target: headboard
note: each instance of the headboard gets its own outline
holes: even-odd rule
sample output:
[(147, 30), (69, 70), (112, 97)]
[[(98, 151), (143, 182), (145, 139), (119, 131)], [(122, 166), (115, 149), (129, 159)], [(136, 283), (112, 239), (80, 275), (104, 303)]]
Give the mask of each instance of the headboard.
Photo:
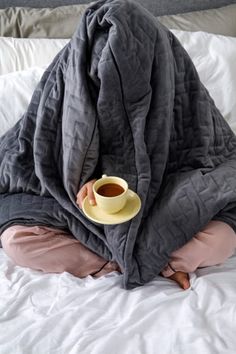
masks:
[[(217, 8), (232, 4), (236, 4), (236, 0), (135, 0), (138, 2), (150, 11), (156, 16), (171, 14), (183, 13), (193, 11)], [(91, 2), (91, 0), (2, 0), (0, 3), (0, 8), (15, 7), (29, 7), (34, 8), (51, 7), (55, 7), (64, 5), (81, 4), (86, 4)]]

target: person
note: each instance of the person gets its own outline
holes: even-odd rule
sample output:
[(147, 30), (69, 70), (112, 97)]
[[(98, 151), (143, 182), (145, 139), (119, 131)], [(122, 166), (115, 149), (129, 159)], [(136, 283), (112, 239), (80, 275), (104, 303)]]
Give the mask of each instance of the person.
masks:
[[(236, 246), (236, 235), (233, 229), (229, 225), (222, 221), (212, 220), (207, 224), (205, 228), (196, 234), (192, 239), (179, 249), (172, 253), (169, 262), (162, 271), (161, 275), (178, 283), (180, 287), (185, 290), (190, 288), (189, 273), (197, 270), (197, 268), (216, 265), (223, 263), (231, 256), (234, 254)], [(92, 187), (95, 180), (91, 180), (82, 187), (77, 196), (77, 202), (81, 209), (83, 200), (87, 196), (91, 205), (95, 205), (96, 203)]]
[[(91, 251), (71, 235), (67, 231), (45, 226), (39, 226), (14, 225), (9, 227), (2, 233), (1, 238), (2, 247), (6, 253), (17, 265), (49, 273), (61, 273), (66, 271), (77, 277), (83, 278), (89, 275), (97, 278), (114, 271), (121, 272), (123, 271), (115, 261), (108, 261)], [(189, 273), (194, 272), (197, 268), (215, 265), (222, 263), (229, 257), (233, 255), (236, 247), (236, 236), (234, 231), (228, 224), (216, 220), (212, 220), (186, 244), (172, 253), (169, 262), (162, 271), (161, 275), (174, 281), (183, 289), (190, 288)], [(76, 202), (81, 209), (85, 197), (87, 196), (90, 204), (95, 206), (96, 202), (94, 196), (92, 187), (95, 180), (93, 179), (84, 184), (77, 194)]]

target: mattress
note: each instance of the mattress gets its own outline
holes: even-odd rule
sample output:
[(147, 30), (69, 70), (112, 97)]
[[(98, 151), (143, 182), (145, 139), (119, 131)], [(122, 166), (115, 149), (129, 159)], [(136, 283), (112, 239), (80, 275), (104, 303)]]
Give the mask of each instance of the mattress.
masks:
[[(173, 281), (159, 276), (144, 286), (128, 291), (122, 288), (122, 275), (114, 272), (97, 279), (90, 276), (83, 279), (77, 278), (68, 273), (56, 274), (46, 274), (26, 268), (18, 267), (0, 248), (0, 354), (31, 354), (160, 354), (198, 354), (235, 353), (236, 349), (235, 327), (236, 323), (236, 254), (220, 265), (198, 269), (195, 273), (190, 274), (191, 289), (183, 291)], [(69, 39), (12, 38), (0, 37), (1, 52), (5, 54), (0, 59), (0, 136), (18, 121), (26, 109), (34, 90), (46, 67)], [(184, 31), (176, 28), (172, 30), (191, 57), (203, 82), (226, 120), (236, 134), (236, 103), (235, 99), (236, 89), (236, 37), (210, 33), (201, 31)]]

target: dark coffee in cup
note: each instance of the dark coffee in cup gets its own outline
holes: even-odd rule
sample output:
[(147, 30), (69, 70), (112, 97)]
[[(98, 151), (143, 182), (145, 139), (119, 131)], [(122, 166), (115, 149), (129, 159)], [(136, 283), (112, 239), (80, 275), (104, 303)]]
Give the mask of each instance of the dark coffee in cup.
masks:
[(114, 197), (119, 195), (123, 193), (124, 192), (124, 188), (118, 184), (114, 183), (106, 183), (99, 187), (96, 192), (100, 195), (106, 197)]

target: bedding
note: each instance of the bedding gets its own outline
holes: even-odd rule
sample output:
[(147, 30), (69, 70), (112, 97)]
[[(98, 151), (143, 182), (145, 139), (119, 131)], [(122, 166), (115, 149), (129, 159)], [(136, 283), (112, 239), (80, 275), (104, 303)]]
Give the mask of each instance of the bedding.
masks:
[(3, 135), (9, 128), (13, 126), (20, 117), (24, 114), (26, 106), (28, 105), (29, 98), (39, 81), (44, 71), (44, 68), (33, 68), (28, 70), (16, 72), (0, 76), (0, 105), (2, 108), (0, 111), (0, 120), (1, 124), (0, 129), (0, 135)]
[(54, 59), (55, 55), (68, 43), (68, 40), (63, 39), (59, 40), (47, 39), (24, 39), (6, 38), (2, 37), (0, 40), (0, 44), (2, 51), (4, 54), (4, 59), (0, 60), (0, 75), (6, 74), (17, 71), (26, 70), (33, 67), (42, 67), (46, 68), (50, 62)]
[[(0, 127), (0, 136), (17, 122), (25, 111), (35, 88), (44, 70), (59, 51), (67, 44), (69, 40), (61, 39), (41, 39), (24, 39), (0, 38), (0, 47), (4, 52), (4, 60), (0, 61), (0, 121), (4, 123)], [(217, 107), (232, 129), (236, 134), (236, 103), (235, 99), (236, 85), (236, 68), (235, 64), (236, 52), (236, 38), (225, 36), (212, 34), (200, 31), (196, 32), (192, 32), (177, 30), (171, 30), (189, 54), (197, 70), (202, 82), (207, 89), (214, 100)], [(15, 100), (15, 104), (12, 105), (9, 97)], [(25, 88), (22, 93), (21, 86)]]
[(60, 274), (45, 274), (15, 266), (0, 249), (0, 281), (1, 285), (0, 306), (0, 320), (1, 326), (0, 349), (1, 354), (37, 354), (41, 353), (70, 354), (175, 354), (199, 354), (234, 353), (236, 346), (235, 330), (236, 316), (235, 292), (236, 288), (236, 256), (231, 257), (224, 265), (199, 269), (195, 274), (191, 274), (191, 289), (184, 291), (179, 288), (170, 280), (159, 277), (145, 286), (128, 291), (122, 288), (122, 277), (115, 272), (102, 278), (96, 279), (89, 277), (82, 279), (76, 278), (67, 273)]
[[(59, 54), (45, 72), (35, 92), (25, 115), (17, 124), (2, 137), (0, 142), (1, 170), (1, 203), (0, 222), (1, 230), (14, 223), (43, 224), (69, 229), (73, 235), (89, 248), (106, 259), (117, 261), (123, 271), (124, 287), (130, 288), (147, 283), (160, 273), (166, 264), (171, 253), (182, 246), (213, 218), (226, 221), (235, 229), (235, 184), (234, 179), (236, 138), (200, 81), (190, 59), (173, 35), (155, 21), (153, 17), (141, 7), (130, 2), (112, 1), (101, 1), (90, 7), (70, 42)], [(143, 203), (142, 211), (129, 223), (100, 227), (85, 218), (75, 203), (78, 188), (93, 176), (97, 167), (102, 173), (118, 175), (127, 180), (131, 189), (137, 191)], [(85, 75), (89, 61), (89, 75)]]
[(229, 124), (232, 130), (236, 133), (236, 102), (235, 98), (236, 86), (236, 68), (235, 64), (236, 52), (236, 38), (218, 35), (214, 35), (200, 31), (195, 33), (177, 30), (171, 30), (175, 35), (187, 51), (196, 66), (198, 73), (202, 82), (207, 88), (223, 116)]
[[(136, 2), (143, 6), (155, 16), (162, 15), (184, 13), (192, 11), (202, 10), (206, 9), (217, 8), (231, 4), (236, 3), (236, 0), (177, 0), (136, 0)], [(64, 5), (80, 4), (84, 4), (91, 3), (91, 0), (1, 0), (0, 8), (15, 7), (21, 7), (44, 8), (55, 8)]]
[[(191, 274), (191, 289), (183, 291), (172, 281), (159, 277), (144, 286), (128, 291), (123, 290), (122, 276), (115, 272), (99, 279), (90, 278), (78, 279), (67, 273), (60, 274), (45, 274), (16, 266), (0, 248), (0, 325), (1, 329), (0, 354), (36, 354), (40, 353), (79, 354), (158, 354), (188, 354), (189, 352), (199, 354), (234, 353), (236, 348), (235, 333), (236, 316), (235, 301), (236, 284), (235, 280), (236, 256), (231, 257), (224, 265), (199, 269), (195, 274)], [(214, 99), (217, 106), (232, 117), (230, 125), (235, 124), (235, 115), (231, 113), (233, 99), (227, 99), (226, 87), (231, 93), (235, 92), (234, 80), (229, 80), (229, 75), (224, 75), (224, 69), (234, 75), (235, 71), (235, 61), (230, 59), (234, 56), (235, 39), (201, 33), (190, 33), (181, 31), (173, 32), (189, 52), (205, 85)], [(10, 102), (13, 96), (17, 96), (17, 101), (24, 111), (27, 107), (37, 81), (41, 76), (42, 68), (37, 67), (37, 49), (32, 52), (31, 63), (34, 68), (24, 67), (24, 59), (18, 72), (14, 72), (14, 79), (11, 86), (7, 84), (6, 95), (0, 106), (0, 114), (5, 108), (4, 101), (10, 107)], [(16, 109), (12, 110), (13, 120), (19, 120), (21, 113), (16, 102)], [(24, 78), (28, 81), (24, 102), (19, 85), (24, 85)], [(8, 67), (4, 60), (9, 49), (6, 45), (0, 63), (4, 69)], [(185, 4), (185, 9), (191, 2), (181, 1), (175, 2), (171, 1), (173, 5)], [(3, 73), (6, 84), (12, 78), (11, 74)], [(26, 40), (24, 58), (27, 58), (28, 40)], [(211, 1), (211, 6), (218, 5), (219, 1)], [(50, 51), (50, 41), (44, 49)], [(49, 64), (50, 60), (42, 64), (43, 68)], [(62, 49), (64, 44), (58, 44), (58, 50)], [(40, 1), (40, 5), (44, 7), (45, 1)], [(7, 0), (6, 6), (14, 3)], [(200, 2), (194, 1), (196, 8)], [(208, 6), (208, 1), (204, 1), (204, 6)], [(208, 44), (210, 49), (209, 56), (207, 49)], [(13, 65), (9, 72), (14, 70), (14, 62)], [(199, 51), (202, 57), (198, 60)], [(1, 87), (0, 95), (4, 94)], [(9, 122), (10, 127), (14, 122)], [(225, 57), (223, 50), (227, 53)]]
[[(83, 13), (88, 6), (88, 3), (68, 6), (61, 6), (54, 8), (11, 7), (4, 9), (0, 9), (0, 36), (31, 38), (71, 38), (77, 27)], [(183, 14), (160, 16), (158, 10), (156, 13), (157, 19), (167, 27), (171, 29), (176, 29), (190, 31), (197, 31), (199, 30), (219, 34), (230, 36), (236, 36), (236, 4), (226, 6), (215, 9), (198, 11)]]
[(76, 28), (83, 13), (88, 5), (84, 4), (78, 4), (80, 5), (62, 6), (55, 8), (43, 8), (39, 9), (28, 7), (29, 8), (21, 7), (9, 7), (5, 9), (0, 9), (0, 36), (29, 38), (71, 38)]
[(189, 31), (199, 31), (199, 30), (212, 33), (219, 34), (227, 36), (236, 36), (236, 20), (235, 22), (236, 14), (236, 4), (232, 4), (227, 6), (215, 9), (205, 10), (188, 13), (173, 15), (168, 15), (162, 16), (158, 18), (161, 23), (170, 29), (173, 29)]

